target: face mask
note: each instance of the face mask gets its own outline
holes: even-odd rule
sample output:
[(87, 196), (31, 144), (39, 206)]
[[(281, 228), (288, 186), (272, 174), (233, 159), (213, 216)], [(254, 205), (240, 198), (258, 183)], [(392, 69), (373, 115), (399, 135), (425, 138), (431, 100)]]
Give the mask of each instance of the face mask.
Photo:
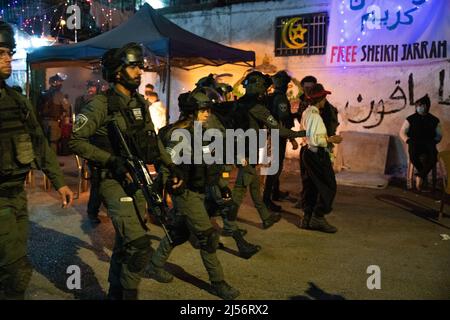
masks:
[(417, 107), (416, 108), (416, 112), (422, 115), (425, 114), (425, 107), (423, 106), (419, 106)]

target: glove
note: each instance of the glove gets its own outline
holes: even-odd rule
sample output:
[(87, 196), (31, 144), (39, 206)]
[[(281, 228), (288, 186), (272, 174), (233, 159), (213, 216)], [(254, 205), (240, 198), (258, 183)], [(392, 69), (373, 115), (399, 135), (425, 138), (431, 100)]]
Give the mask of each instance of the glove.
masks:
[(305, 137), (306, 135), (306, 131), (304, 130), (300, 131), (295, 131), (296, 135), (295, 134), (296, 139), (298, 137)]
[(115, 176), (120, 179), (123, 179), (128, 171), (127, 166), (127, 162), (125, 158), (118, 156), (114, 156), (113, 154), (108, 160), (106, 164), (108, 168), (113, 174)]
[(221, 188), (221, 194), (222, 198), (224, 201), (228, 201), (232, 199), (232, 192), (229, 187), (226, 186), (226, 187)]
[[(175, 164), (171, 163), (168, 167), (170, 173), (170, 177), (166, 183), (166, 187), (168, 192), (173, 195), (181, 195), (184, 191), (185, 187), (185, 183), (183, 171), (178, 167)], [(175, 190), (173, 187), (175, 183), (174, 184), (173, 178), (177, 178), (179, 182), (180, 180), (183, 181), (182, 185), (178, 187)]]
[(168, 168), (170, 172), (170, 176), (171, 178), (175, 178), (175, 177), (179, 180), (183, 180), (184, 178), (184, 174), (182, 170), (177, 166), (173, 163), (172, 163), (168, 165)]

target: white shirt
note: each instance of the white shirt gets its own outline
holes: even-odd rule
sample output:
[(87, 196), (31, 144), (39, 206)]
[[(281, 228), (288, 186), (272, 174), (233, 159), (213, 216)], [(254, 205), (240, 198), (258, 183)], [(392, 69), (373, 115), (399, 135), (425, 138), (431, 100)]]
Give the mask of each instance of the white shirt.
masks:
[(321, 116), (318, 108), (314, 106), (310, 106), (303, 112), (300, 126), (301, 130), (306, 130), (306, 141), (309, 146), (314, 147), (327, 147), (327, 131)]
[(166, 124), (166, 108), (162, 103), (161, 101), (156, 101), (149, 106), (149, 110), (152, 121), (155, 127), (156, 134), (157, 132), (158, 134), (159, 129), (165, 126)]

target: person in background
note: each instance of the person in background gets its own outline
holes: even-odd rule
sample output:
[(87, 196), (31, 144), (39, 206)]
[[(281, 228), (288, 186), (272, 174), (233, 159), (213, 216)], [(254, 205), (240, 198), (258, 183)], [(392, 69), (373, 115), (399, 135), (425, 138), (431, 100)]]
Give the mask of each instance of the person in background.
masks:
[(402, 126), (400, 132), (400, 137), (408, 146), (409, 159), (417, 170), (415, 182), (417, 190), (421, 191), (427, 176), (437, 162), (437, 156), (438, 152), (436, 146), (442, 140), (442, 130), (440, 120), (429, 112), (431, 104), (428, 94), (415, 101), (416, 112), (408, 117), (407, 117)]
[(147, 99), (147, 100), (150, 104), (149, 109), (152, 121), (153, 121), (155, 127), (155, 131), (158, 133), (159, 129), (167, 125), (166, 116), (166, 108), (163, 103), (159, 99), (158, 94), (155, 92), (149, 92), (147, 96), (147, 92), (146, 91)]

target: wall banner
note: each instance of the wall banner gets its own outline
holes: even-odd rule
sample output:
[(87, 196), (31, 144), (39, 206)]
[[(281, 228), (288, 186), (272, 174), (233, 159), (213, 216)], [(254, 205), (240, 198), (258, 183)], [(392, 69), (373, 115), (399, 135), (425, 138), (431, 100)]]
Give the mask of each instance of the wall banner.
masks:
[(331, 7), (327, 49), (327, 65), (348, 67), (366, 65), (371, 66), (415, 64), (443, 60), (450, 58), (450, 20), (448, 16), (450, 9), (450, 0), (333, 0)]

